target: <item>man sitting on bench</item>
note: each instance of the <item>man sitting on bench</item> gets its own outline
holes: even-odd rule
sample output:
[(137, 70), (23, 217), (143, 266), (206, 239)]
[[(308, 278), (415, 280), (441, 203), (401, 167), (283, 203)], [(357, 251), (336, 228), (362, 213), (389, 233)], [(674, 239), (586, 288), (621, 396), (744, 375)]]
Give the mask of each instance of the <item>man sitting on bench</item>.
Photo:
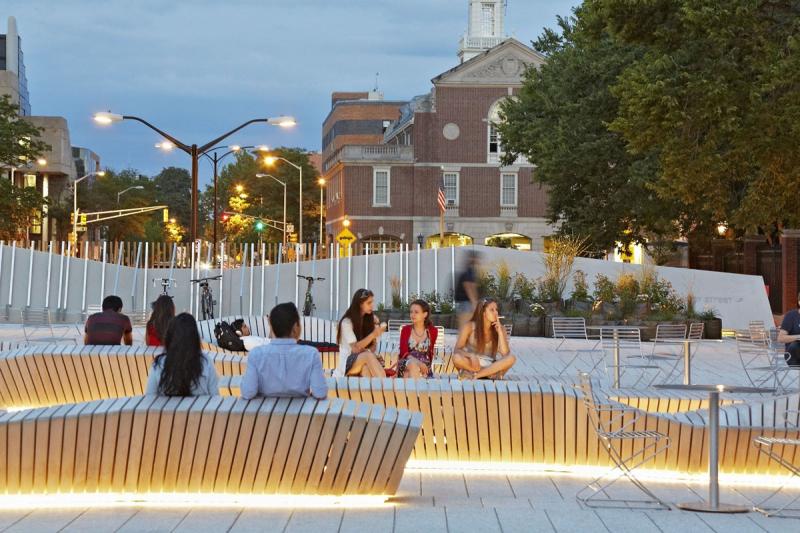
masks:
[(273, 308), (269, 315), (269, 319), (273, 338), (269, 344), (258, 346), (248, 353), (247, 364), (240, 388), (242, 398), (249, 399), (259, 396), (274, 397), (313, 397), (319, 399), (327, 399), (328, 389), (323, 373), (320, 355), (316, 348), (297, 344), (301, 334), (300, 316), (294, 303), (282, 303)]

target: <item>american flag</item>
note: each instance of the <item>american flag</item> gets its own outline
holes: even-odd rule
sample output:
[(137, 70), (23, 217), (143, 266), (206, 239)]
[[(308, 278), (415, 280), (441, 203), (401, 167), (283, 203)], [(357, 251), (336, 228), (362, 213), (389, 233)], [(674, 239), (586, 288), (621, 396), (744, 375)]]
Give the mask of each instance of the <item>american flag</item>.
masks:
[(443, 185), (438, 188), (438, 203), (440, 210), (441, 213), (445, 212), (446, 208), (446, 198), (444, 189)]

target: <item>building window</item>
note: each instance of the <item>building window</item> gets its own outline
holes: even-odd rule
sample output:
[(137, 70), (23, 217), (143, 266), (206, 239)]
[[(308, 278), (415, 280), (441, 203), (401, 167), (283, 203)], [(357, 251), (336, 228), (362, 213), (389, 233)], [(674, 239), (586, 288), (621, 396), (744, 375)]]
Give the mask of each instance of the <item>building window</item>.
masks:
[(517, 174), (513, 173), (501, 173), (501, 206), (506, 207), (517, 207)]
[(24, 187), (36, 188), (37, 182), (37, 176), (34, 174), (25, 174), (24, 177)]
[(387, 253), (398, 252), (400, 251), (401, 240), (395, 236), (387, 235), (372, 235), (363, 238), (361, 242), (364, 246), (364, 250), (366, 250), (366, 245), (369, 244), (369, 254), (379, 254), (383, 252), (383, 248), (385, 244)]
[(457, 207), (459, 204), (459, 172), (445, 172), (443, 175), (443, 182), (445, 195), (447, 206)]
[(390, 168), (375, 168), (373, 172), (373, 206), (378, 207), (386, 207), (390, 206)]
[(498, 163), (502, 157), (503, 153), (501, 138), (497, 126), (501, 121), (500, 112), (500, 107), (501, 101), (497, 101), (490, 109), (487, 121), (488, 123), (488, 154), (487, 163)]
[(495, 3), (483, 3), (481, 6), (481, 36), (495, 36)]

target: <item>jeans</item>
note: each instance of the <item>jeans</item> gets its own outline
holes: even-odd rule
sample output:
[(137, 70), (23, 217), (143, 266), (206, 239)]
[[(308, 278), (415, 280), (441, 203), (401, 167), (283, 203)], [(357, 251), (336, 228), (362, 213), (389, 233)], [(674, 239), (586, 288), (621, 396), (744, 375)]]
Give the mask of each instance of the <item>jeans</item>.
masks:
[(785, 354), (786, 361), (789, 366), (800, 366), (800, 341), (794, 341), (786, 346), (786, 350), (787, 354)]

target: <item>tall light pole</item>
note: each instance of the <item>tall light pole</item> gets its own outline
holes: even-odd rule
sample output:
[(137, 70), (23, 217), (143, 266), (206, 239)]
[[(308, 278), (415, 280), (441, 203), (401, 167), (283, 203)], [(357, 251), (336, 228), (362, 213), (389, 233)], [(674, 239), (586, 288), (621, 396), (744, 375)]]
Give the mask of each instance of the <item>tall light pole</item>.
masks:
[(276, 161), (280, 160), (290, 165), (299, 171), (299, 221), (298, 242), (303, 244), (303, 174), (302, 167), (283, 157), (277, 156), (268, 156), (264, 158), (264, 163), (270, 166), (274, 165)]
[(226, 138), (247, 126), (259, 122), (282, 127), (290, 127), (296, 124), (295, 118), (288, 116), (282, 116), (270, 118), (260, 118), (250, 120), (223, 134), (210, 142), (200, 146), (196, 144), (188, 145), (182, 142), (141, 118), (134, 116), (117, 114), (109, 112), (102, 112), (94, 114), (94, 120), (100, 124), (107, 125), (125, 120), (131, 120), (139, 122), (156, 132), (181, 150), (190, 155), (191, 159), (191, 174), (192, 180), (191, 203), (192, 207), (191, 228), (191, 238), (192, 242), (196, 241), (198, 236), (199, 175), (198, 162), (200, 155), (218, 144)]
[(325, 178), (320, 177), (318, 180), (318, 184), (320, 185), (320, 212), (319, 235), (319, 239), (320, 245), (324, 245), (323, 230), (323, 212), (324, 208), (323, 197), (323, 193), (326, 182)]
[(78, 184), (82, 181), (92, 176), (97, 176), (101, 177), (105, 176), (105, 171), (97, 171), (85, 175), (80, 178), (76, 179), (73, 186), (74, 189), (73, 194), (73, 236), (74, 234), (76, 243), (77, 243), (77, 225), (78, 215), (77, 204)]
[(122, 195), (132, 190), (143, 190), (144, 188), (143, 186), (139, 185), (140, 186), (135, 186), (129, 187), (124, 190), (117, 193), (117, 203), (119, 206), (121, 194)]
[(271, 178), (283, 186), (284, 191), (283, 200), (283, 236), (282, 241), (285, 249), (286, 243), (286, 225), (287, 203), (287, 184), (283, 181), (270, 174), (265, 174), (259, 173), (255, 175), (258, 178), (262, 178), (267, 177)]

